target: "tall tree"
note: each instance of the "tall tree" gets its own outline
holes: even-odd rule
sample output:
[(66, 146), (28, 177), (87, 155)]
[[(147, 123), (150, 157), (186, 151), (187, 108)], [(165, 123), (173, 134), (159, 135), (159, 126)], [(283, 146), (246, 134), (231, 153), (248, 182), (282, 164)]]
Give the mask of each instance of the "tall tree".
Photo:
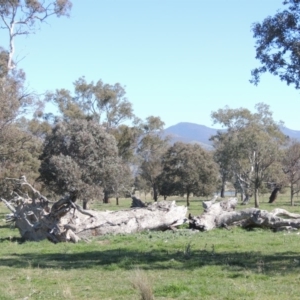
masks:
[(16, 68), (17, 62), (13, 60), (15, 49), (15, 40), (17, 36), (30, 34), (34, 32), (38, 23), (42, 22), (52, 15), (60, 16), (67, 15), (71, 8), (71, 2), (67, 0), (46, 1), (30, 0), (2, 0), (0, 3), (0, 28), (7, 31), (8, 37), (5, 45), (2, 44), (0, 48), (0, 163), (1, 173), (0, 178), (1, 189), (4, 193), (8, 181), (2, 180), (6, 177), (16, 177), (25, 174), (29, 180), (34, 181), (38, 175), (39, 162), (38, 157), (42, 149), (42, 136), (45, 137), (45, 132), (49, 130), (49, 126), (44, 122), (26, 120), (24, 116), (30, 114), (34, 115), (43, 109), (43, 104), (34, 93), (28, 91), (25, 84), (25, 72)]
[(92, 119), (106, 128), (107, 132), (116, 127), (128, 120), (130, 120), (134, 117), (132, 105), (125, 96), (126, 94), (125, 89), (118, 83), (113, 85), (105, 84), (99, 79), (96, 83), (92, 82), (87, 82), (85, 78), (83, 76), (74, 82), (74, 91), (73, 95), (70, 91), (64, 89), (58, 90), (54, 93), (50, 93), (47, 95), (47, 99), (57, 104), (64, 119), (67, 120), (82, 118)]
[(143, 129), (143, 134), (141, 138), (137, 149), (137, 153), (140, 161), (139, 174), (152, 188), (154, 202), (158, 200), (158, 182), (159, 176), (162, 171), (162, 167), (161, 160), (163, 155), (167, 149), (168, 145), (168, 138), (163, 136), (162, 132), (164, 124), (164, 122), (158, 117), (151, 116), (146, 119), (146, 122), (142, 125)]
[(218, 164), (219, 168), (221, 183), (221, 188), (220, 195), (223, 199), (225, 196), (225, 191), (226, 183), (232, 179), (233, 175), (232, 168), (232, 164), (234, 152), (231, 148), (231, 140), (232, 138), (230, 136), (226, 135), (222, 131), (218, 131), (217, 134), (209, 139), (214, 142), (213, 143), (215, 148), (215, 150), (213, 154), (214, 161)]
[[(26, 168), (24, 168), (25, 165), (29, 166), (30, 162), (26, 163), (25, 158), (32, 160), (31, 154), (37, 153), (37, 151), (33, 149), (35, 144), (38, 149), (40, 147), (40, 141), (34, 137), (28, 126), (28, 122), (22, 117), (26, 114), (31, 113), (39, 106), (39, 102), (35, 95), (28, 93), (25, 87), (25, 76), (22, 71), (15, 69), (9, 72), (5, 72), (0, 75), (0, 151), (1, 179), (5, 176), (19, 176), (22, 174), (16, 174), (18, 169), (17, 163), (20, 162), (19, 172), (24, 172)], [(34, 172), (30, 172), (29, 167), (28, 171), (28, 178), (32, 179), (29, 173), (36, 173), (36, 167)], [(2, 65), (0, 60), (0, 70)]]
[(284, 151), (284, 153), (282, 161), (283, 166), (283, 170), (286, 175), (288, 183), (289, 183), (290, 191), (290, 198), (291, 206), (295, 205), (294, 204), (294, 195), (300, 192), (300, 144), (298, 141), (292, 140), (288, 146)]
[(82, 199), (85, 206), (88, 201), (102, 193), (102, 189), (111, 191), (115, 176), (119, 170), (120, 164), (118, 157), (118, 152), (116, 142), (113, 136), (109, 134), (96, 122), (83, 120), (76, 120), (68, 123), (62, 122), (57, 124), (53, 129), (51, 134), (46, 138), (43, 152), (41, 156), (40, 180), (42, 181), (53, 190), (60, 195), (68, 192), (73, 200)]
[(285, 9), (277, 12), (274, 16), (269, 16), (260, 23), (254, 23), (252, 28), (254, 36), (256, 40), (256, 59), (260, 60), (261, 66), (253, 70), (251, 82), (255, 84), (259, 83), (261, 74), (268, 72), (276, 76), (289, 85), (293, 84), (297, 90), (300, 88), (300, 38), (299, 34), (300, 20), (300, 2), (297, 0), (286, 0), (282, 2), (285, 5)]
[(207, 196), (216, 192), (218, 181), (218, 170), (217, 166), (213, 160), (211, 153), (210, 153), (197, 144), (187, 144), (178, 142), (171, 146), (163, 157), (163, 171), (162, 176), (164, 179), (164, 185), (162, 186), (164, 195), (171, 194), (186, 194), (187, 200), (187, 206), (191, 205), (190, 204), (189, 198), (192, 193), (198, 196)]
[[(259, 102), (255, 107), (257, 112), (251, 113), (248, 109), (242, 108), (236, 109), (224, 108), (212, 113), (213, 123), (219, 123), (228, 130), (215, 136), (215, 146), (220, 148), (224, 146), (229, 147), (231, 169), (235, 176), (242, 192), (245, 196), (245, 202), (253, 193), (255, 200), (255, 207), (259, 207), (259, 190), (264, 186), (266, 179), (270, 177), (269, 173), (272, 169), (271, 166), (275, 166), (275, 163), (279, 161), (280, 148), (285, 141), (285, 137), (280, 130), (279, 124), (274, 121), (268, 105)], [(221, 143), (225, 140), (227, 144)], [(226, 156), (226, 151), (222, 153)]]
[(7, 30), (9, 38), (9, 46), (7, 52), (8, 53), (6, 65), (9, 71), (15, 68), (15, 64), (13, 61), (13, 56), (15, 52), (15, 37), (22, 35), (27, 35), (36, 31), (36, 23), (45, 21), (49, 16), (56, 15), (57, 17), (64, 16), (68, 16), (68, 15), (73, 4), (68, 0), (43, 1), (35, 0), (0, 0), (0, 28)]
[[(129, 160), (133, 158), (134, 150), (137, 146), (138, 139), (142, 132), (139, 125), (140, 121), (134, 116), (132, 105), (125, 96), (126, 94), (125, 89), (118, 83), (113, 85), (105, 84), (99, 79), (96, 83), (87, 81), (82, 77), (74, 82), (74, 92), (64, 89), (57, 90), (46, 95), (46, 101), (51, 101), (56, 104), (60, 112), (60, 116), (55, 116), (56, 120), (62, 119), (68, 121), (79, 119), (84, 120), (92, 120), (104, 127), (106, 131), (114, 135), (117, 141), (119, 152), (123, 160)], [(133, 125), (128, 125), (123, 123), (133, 120)]]
[(42, 141), (38, 137), (34, 136), (28, 128), (28, 121), (24, 119), (8, 126), (5, 130), (0, 133), (1, 148), (0, 161), (0, 193), (2, 197), (6, 197), (8, 192), (11, 191), (11, 182), (5, 179), (8, 177), (19, 177), (24, 174), (33, 183), (39, 175), (38, 171), (40, 164), (38, 157), (41, 153), (42, 149)]

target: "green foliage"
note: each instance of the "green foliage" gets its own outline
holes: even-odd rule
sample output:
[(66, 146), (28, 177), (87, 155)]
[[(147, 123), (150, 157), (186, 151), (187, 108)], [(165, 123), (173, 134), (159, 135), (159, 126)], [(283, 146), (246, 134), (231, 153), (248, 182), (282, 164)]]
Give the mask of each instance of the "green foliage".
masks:
[(95, 83), (93, 82), (88, 83), (83, 76), (74, 82), (74, 95), (72, 95), (70, 91), (64, 89), (58, 90), (54, 93), (48, 93), (47, 98), (46, 96), (47, 101), (54, 101), (58, 106), (64, 120), (67, 121), (77, 119), (85, 119), (92, 120), (104, 126), (107, 131), (115, 128), (123, 122), (131, 119), (134, 117), (132, 105), (125, 96), (126, 93), (124, 88), (118, 83), (114, 85), (105, 84), (100, 80)]
[[(138, 142), (143, 131), (141, 122), (133, 113), (132, 105), (125, 96), (126, 94), (125, 89), (118, 83), (113, 85), (105, 84), (99, 79), (96, 83), (92, 82), (88, 83), (83, 76), (74, 82), (74, 93), (64, 89), (56, 90), (56, 92), (47, 94), (45, 100), (54, 102), (57, 106), (60, 112), (60, 116), (54, 116), (55, 121), (62, 120), (68, 122), (74, 120), (92, 120), (105, 128), (106, 131), (114, 136), (117, 142), (120, 157), (124, 163), (134, 162), (134, 153), (136, 150)], [(134, 120), (132, 125), (123, 124), (125, 121)]]
[(122, 124), (117, 127), (110, 130), (110, 132), (115, 138), (116, 139), (119, 152), (119, 156), (121, 157), (123, 161), (130, 162), (135, 162), (135, 152), (137, 147), (138, 141), (142, 133), (140, 128), (138, 127), (140, 126), (130, 126), (123, 124)]
[(218, 179), (218, 169), (213, 160), (211, 153), (207, 152), (197, 144), (186, 144), (178, 142), (168, 149), (162, 160), (163, 170), (161, 177), (162, 184), (160, 185), (162, 195), (187, 194), (187, 203), (189, 206), (189, 197), (191, 193), (193, 193), (198, 196), (207, 196), (213, 194), (216, 190)]
[(289, 85), (292, 84), (298, 89), (300, 88), (300, 75), (299, 71), (300, 59), (300, 41), (299, 36), (300, 4), (298, 0), (286, 0), (282, 3), (285, 5), (285, 9), (277, 12), (274, 16), (269, 16), (260, 23), (254, 23), (252, 28), (255, 40), (256, 40), (256, 58), (261, 62), (261, 67), (252, 70), (252, 78), (251, 82), (255, 84), (259, 83), (261, 74), (268, 72), (276, 76)]
[(141, 139), (138, 145), (137, 152), (138, 157), (140, 162), (138, 174), (141, 180), (139, 180), (145, 191), (145, 184), (151, 188), (153, 192), (153, 198), (156, 202), (158, 198), (158, 193), (159, 177), (162, 172), (162, 155), (166, 152), (168, 145), (168, 138), (164, 138), (162, 135), (162, 130), (165, 123), (158, 117), (151, 116), (146, 119), (146, 123), (142, 124), (143, 132)]
[(291, 205), (295, 205), (293, 199), (295, 194), (299, 193), (300, 189), (300, 143), (294, 140), (291, 140), (287, 148), (285, 148), (282, 159), (282, 165), (283, 171), (286, 176), (286, 178), (288, 185), (290, 189), (290, 193)]
[[(30, 127), (30, 122), (24, 118), (25, 114), (34, 112), (37, 109), (41, 109), (41, 104), (36, 96), (32, 93), (28, 93), (25, 82), (25, 73), (21, 70), (14, 68), (10, 70), (8, 64), (10, 57), (9, 52), (0, 47), (0, 171), (0, 191), (1, 196), (5, 196), (10, 189), (9, 184), (5, 179), (7, 177), (17, 177), (26, 174), (28, 179), (32, 182), (37, 178), (39, 165), (38, 156), (41, 151), (41, 146), (42, 142), (40, 138), (34, 134)], [(4, 2), (9, 6), (16, 2), (1, 1), (0, 8), (3, 8)], [(0, 15), (5, 12), (1, 9)], [(10, 9), (8, 6), (8, 14)]]
[(247, 109), (243, 108), (236, 109), (224, 108), (212, 113), (212, 117), (215, 123), (220, 123), (222, 126), (227, 127), (227, 131), (218, 132), (216, 136), (212, 137), (216, 150), (215, 158), (221, 165), (221, 169), (223, 172), (231, 172), (240, 189), (245, 196), (246, 203), (250, 195), (254, 194), (256, 207), (259, 207), (258, 191), (263, 188), (263, 185), (271, 179), (279, 181), (279, 176), (273, 175), (282, 173), (280, 162), (281, 157), (281, 153), (280, 149), (287, 138), (281, 133), (279, 125), (273, 120), (272, 115), (268, 105), (259, 102), (255, 107), (258, 112), (252, 113)]
[(120, 164), (115, 138), (106, 132), (100, 125), (92, 121), (77, 120), (67, 123), (63, 122), (56, 124), (52, 131), (52, 134), (48, 135), (45, 141), (43, 152), (40, 158), (42, 162), (40, 170), (40, 178), (49, 188), (54, 190), (57, 194), (71, 193), (75, 198), (90, 198), (99, 194), (101, 187), (105, 189), (111, 188), (113, 179), (118, 170)]
[(7, 177), (18, 177), (26, 173), (29, 180), (34, 181), (38, 175), (37, 173), (39, 165), (38, 156), (41, 150), (41, 141), (38, 137), (34, 136), (29, 127), (29, 122), (21, 116), (30, 109), (34, 109), (37, 102), (37, 100), (34, 95), (28, 95), (25, 90), (24, 85), (25, 78), (23, 72), (15, 70), (0, 79), (0, 165), (1, 173), (0, 177), (1, 195), (4, 196), (8, 189), (7, 183), (4, 179)]

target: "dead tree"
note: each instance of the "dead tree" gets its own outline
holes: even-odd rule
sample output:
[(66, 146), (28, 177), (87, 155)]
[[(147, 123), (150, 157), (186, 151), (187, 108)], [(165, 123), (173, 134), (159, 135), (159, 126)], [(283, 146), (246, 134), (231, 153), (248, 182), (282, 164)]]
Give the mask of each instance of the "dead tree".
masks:
[(190, 228), (202, 231), (207, 231), (216, 228), (228, 228), (232, 226), (240, 226), (244, 228), (249, 228), (258, 227), (271, 229), (275, 231), (284, 230), (296, 230), (300, 228), (300, 214), (293, 214), (283, 209), (277, 208), (270, 212), (256, 208), (249, 208), (237, 211), (235, 209), (238, 203), (237, 197), (219, 202), (215, 202), (215, 200), (203, 202), (204, 211), (201, 215), (196, 217), (190, 216), (189, 218)]
[[(77, 242), (81, 239), (107, 234), (130, 233), (140, 232), (147, 229), (152, 230), (162, 230), (175, 227), (185, 222), (187, 208), (183, 206), (176, 206), (175, 201), (162, 201), (141, 207), (137, 207), (121, 211), (100, 211), (84, 210), (72, 200), (72, 195), (68, 195), (53, 203), (42, 195), (29, 184), (24, 175), (19, 179), (9, 179), (14, 181), (16, 189), (13, 193), (13, 198), (9, 200), (1, 199), (11, 213), (6, 216), (7, 222), (13, 222), (20, 232), (22, 238), (26, 240), (38, 241), (47, 239), (55, 243), (68, 241)], [(23, 191), (27, 188), (27, 192)]]

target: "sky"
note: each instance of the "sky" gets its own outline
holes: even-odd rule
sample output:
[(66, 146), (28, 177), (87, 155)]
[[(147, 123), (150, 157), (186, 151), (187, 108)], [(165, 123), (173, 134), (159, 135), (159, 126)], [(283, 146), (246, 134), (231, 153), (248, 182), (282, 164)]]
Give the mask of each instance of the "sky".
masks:
[[(259, 66), (259, 62), (255, 58), (255, 42), (251, 29), (253, 22), (260, 22), (269, 15), (274, 15), (277, 10), (283, 9), (282, 0), (142, 0), (72, 0), (73, 7), (69, 18), (50, 17), (46, 23), (41, 24), (33, 35), (17, 37), (15, 60), (19, 61), (18, 66), (26, 71), (27, 83), (31, 89), (41, 94), (47, 91), (63, 88), (73, 91), (73, 82), (83, 75), (88, 82), (101, 80), (105, 83), (112, 84), (119, 83), (125, 87), (127, 99), (132, 103), (135, 114), (143, 120), (150, 115), (159, 116), (165, 123), (166, 128), (181, 122), (189, 122), (219, 128), (219, 124), (213, 125), (211, 113), (227, 105), (231, 108), (245, 107), (253, 111), (255, 104), (262, 102), (269, 105), (275, 121), (284, 121), (286, 127), (300, 131), (300, 92), (282, 82), (277, 77), (267, 74), (263, 75), (259, 86), (250, 84), (251, 70)], [(8, 47), (7, 34), (3, 29), (0, 33), (1, 44), (4, 48)]]

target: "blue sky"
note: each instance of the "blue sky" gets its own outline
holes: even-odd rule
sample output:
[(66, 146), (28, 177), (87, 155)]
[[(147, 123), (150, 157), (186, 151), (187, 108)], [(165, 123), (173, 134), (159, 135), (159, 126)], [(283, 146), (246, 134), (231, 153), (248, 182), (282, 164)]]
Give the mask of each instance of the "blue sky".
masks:
[[(144, 120), (148, 115), (160, 116), (167, 127), (182, 122), (191, 122), (212, 127), (211, 112), (227, 105), (232, 108), (245, 107), (253, 110), (256, 103), (263, 102), (270, 105), (275, 121), (283, 120), (288, 128), (300, 131), (300, 92), (282, 82), (277, 78), (267, 74), (262, 77), (261, 82), (257, 87), (249, 83), (251, 69), (260, 65), (255, 59), (254, 41), (251, 30), (251, 23), (261, 21), (283, 7), (282, 0), (217, 0), (213, 1), (197, 0), (74, 0), (70, 18), (51, 18), (37, 30), (36, 34), (17, 38), (16, 43), (16, 59), (22, 59), (18, 65), (25, 70), (30, 88), (40, 93), (61, 88), (73, 89), (72, 83), (81, 76), (85, 76), (87, 81), (96, 81), (100, 79), (105, 83), (113, 84), (118, 82), (126, 87), (128, 101), (132, 102), (135, 114)], [(0, 35), (3, 47), (7, 47), (6, 32), (2, 31)]]

